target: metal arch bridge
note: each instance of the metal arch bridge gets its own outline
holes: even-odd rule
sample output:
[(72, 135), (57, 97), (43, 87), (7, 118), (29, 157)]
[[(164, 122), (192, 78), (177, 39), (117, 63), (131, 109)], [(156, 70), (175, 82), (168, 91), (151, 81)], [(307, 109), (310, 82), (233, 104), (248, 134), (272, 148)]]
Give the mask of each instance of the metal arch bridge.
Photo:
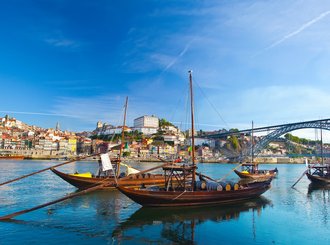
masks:
[[(321, 129), (330, 130), (330, 119), (322, 119), (318, 120), (308, 121), (302, 122), (285, 124), (265, 127), (255, 128), (254, 127), (253, 132), (267, 132), (272, 131), (260, 140), (254, 147), (254, 155), (258, 155), (261, 151), (264, 148), (272, 141), (279, 138), (282, 135), (291, 131), (298, 130), (298, 129), (315, 128)], [(205, 138), (211, 138), (215, 139), (224, 137), (232, 135), (236, 135), (249, 134), (252, 132), (252, 129), (243, 130), (234, 132), (227, 132), (215, 134), (206, 135)], [(243, 156), (247, 156), (248, 149), (243, 152)]]

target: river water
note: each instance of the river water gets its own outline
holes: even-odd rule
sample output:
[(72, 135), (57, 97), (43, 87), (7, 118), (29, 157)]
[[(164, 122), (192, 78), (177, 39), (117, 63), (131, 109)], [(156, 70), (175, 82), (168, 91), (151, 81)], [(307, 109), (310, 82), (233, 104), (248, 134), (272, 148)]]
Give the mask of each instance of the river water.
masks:
[[(262, 165), (262, 168), (270, 169), (276, 166), (279, 170), (279, 176), (273, 180), (271, 189), (265, 193), (260, 198), (229, 206), (215, 206), (195, 208), (143, 208), (117, 191), (99, 191), (80, 196), (19, 216), (9, 222), (0, 222), (0, 244), (151, 244), (329, 244), (330, 220), (330, 203), (329, 188), (312, 189), (306, 176), (292, 190), (291, 186), (301, 175), (305, 169), (305, 165), (294, 165), (290, 164), (272, 165)], [(59, 198), (77, 190), (47, 170), (46, 172), (0, 187), (0, 216), (35, 206)], [(0, 163), (0, 183), (59, 163), (46, 161), (2, 161)], [(198, 164), (199, 171), (213, 178), (220, 178), (227, 174), (236, 165), (230, 164)], [(59, 168), (62, 172), (89, 171), (96, 171), (97, 162), (77, 162)], [(141, 169), (157, 166), (157, 163), (137, 163), (131, 165)], [(228, 178), (234, 180), (238, 179), (233, 172)]]

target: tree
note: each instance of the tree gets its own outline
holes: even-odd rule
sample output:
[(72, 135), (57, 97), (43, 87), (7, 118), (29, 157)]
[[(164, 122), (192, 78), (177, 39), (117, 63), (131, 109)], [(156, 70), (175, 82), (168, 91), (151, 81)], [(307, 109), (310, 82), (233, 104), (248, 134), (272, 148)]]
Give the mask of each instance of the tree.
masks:
[(231, 135), (228, 139), (229, 142), (235, 151), (239, 151), (241, 147), (240, 146), (238, 139), (234, 134), (232, 137)]
[(160, 128), (166, 126), (174, 126), (172, 123), (163, 118), (159, 120), (159, 126)]

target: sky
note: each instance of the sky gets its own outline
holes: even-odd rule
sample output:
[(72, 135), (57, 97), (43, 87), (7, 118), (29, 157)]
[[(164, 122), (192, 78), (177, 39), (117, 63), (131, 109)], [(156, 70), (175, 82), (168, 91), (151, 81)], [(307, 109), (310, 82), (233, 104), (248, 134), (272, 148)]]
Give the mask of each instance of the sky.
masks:
[[(197, 129), (212, 130), (236, 128), (241, 129), (251, 128), (251, 120), (258, 127), (329, 118), (330, 98), (329, 94), (330, 88), (330, 0), (280, 0), (276, 1), (260, 0), (165, 0), (124, 0), (118, 1), (100, 0), (96, 1), (82, 0), (13, 0), (0, 2), (0, 74), (1, 92), (0, 117), (7, 114), (29, 124), (53, 129), (58, 121), (62, 129), (76, 132), (95, 129), (97, 120), (119, 126), (123, 120), (123, 109), (126, 96), (129, 100), (126, 124), (133, 127), (133, 119), (143, 115), (152, 115), (169, 120), (182, 128), (190, 122), (187, 113), (188, 71), (193, 70), (193, 78)], [(314, 130), (305, 130), (299, 135), (314, 138)]]

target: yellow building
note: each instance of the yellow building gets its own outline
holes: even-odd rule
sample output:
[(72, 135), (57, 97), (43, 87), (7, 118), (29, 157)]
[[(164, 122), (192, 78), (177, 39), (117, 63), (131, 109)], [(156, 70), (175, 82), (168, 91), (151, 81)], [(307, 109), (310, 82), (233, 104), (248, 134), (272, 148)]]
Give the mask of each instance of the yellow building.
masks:
[(76, 154), (77, 148), (77, 140), (74, 138), (69, 138), (68, 143), (68, 149), (72, 154)]

